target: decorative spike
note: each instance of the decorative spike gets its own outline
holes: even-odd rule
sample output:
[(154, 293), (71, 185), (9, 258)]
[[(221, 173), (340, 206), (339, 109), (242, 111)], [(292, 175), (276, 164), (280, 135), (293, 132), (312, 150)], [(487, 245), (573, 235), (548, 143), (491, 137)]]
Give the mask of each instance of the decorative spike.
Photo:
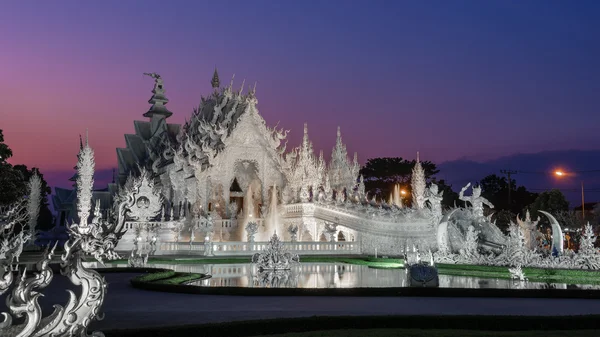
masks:
[(230, 82), (229, 89), (231, 90), (232, 88), (235, 76), (235, 75), (234, 73)]
[(214, 89), (218, 89), (220, 86), (220, 82), (217, 69), (215, 66), (215, 68), (211, 82), (211, 84)]
[(240, 95), (242, 95), (245, 83), (245, 79), (243, 79), (242, 84), (238, 93), (238, 95), (242, 96)]

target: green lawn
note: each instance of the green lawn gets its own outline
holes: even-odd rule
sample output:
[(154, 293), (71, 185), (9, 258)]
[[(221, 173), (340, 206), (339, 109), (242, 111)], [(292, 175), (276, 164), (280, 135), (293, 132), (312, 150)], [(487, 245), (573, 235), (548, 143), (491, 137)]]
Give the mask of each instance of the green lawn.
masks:
[(191, 273), (180, 273), (172, 271), (165, 271), (161, 272), (155, 272), (142, 275), (135, 277), (132, 281), (161, 284), (166, 284), (175, 285), (184, 283), (190, 281), (200, 279), (205, 276), (203, 274)]
[(330, 330), (296, 333), (292, 333), (269, 335), (262, 335), (272, 337), (368, 337), (394, 337), (398, 336), (407, 337), (594, 337), (598, 336), (599, 332), (595, 330), (578, 330), (532, 331), (483, 331), (461, 330), (431, 330), (409, 329), (350, 329), (348, 330)]
[[(523, 271), (528, 280), (534, 282), (560, 283), (575, 284), (600, 284), (600, 271), (582, 270), (550, 269), (532, 268), (525, 267)], [(445, 275), (468, 276), (475, 277), (509, 279), (511, 274), (508, 271), (508, 267), (498, 266), (463, 265), (457, 264), (436, 264), (440, 275)]]

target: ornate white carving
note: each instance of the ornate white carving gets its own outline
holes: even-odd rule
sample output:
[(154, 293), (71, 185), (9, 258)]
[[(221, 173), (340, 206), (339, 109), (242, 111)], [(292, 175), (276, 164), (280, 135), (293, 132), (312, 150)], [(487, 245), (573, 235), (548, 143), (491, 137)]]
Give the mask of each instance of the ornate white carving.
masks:
[[(69, 227), (70, 238), (64, 245), (65, 252), (61, 258), (62, 273), (68, 277), (74, 285), (81, 285), (82, 292), (80, 298), (69, 290), (70, 297), (66, 306), (55, 305), (55, 311), (49, 316), (42, 319), (42, 312), (37, 300), (40, 295), (37, 290), (46, 287), (52, 279), (52, 272), (48, 265), (55, 248), (47, 250), (44, 258), (39, 265), (39, 272), (27, 278), (25, 270), (19, 277), (19, 283), (7, 300), (10, 313), (2, 313), (4, 321), (0, 323), (0, 335), (5, 336), (87, 336), (87, 326), (94, 320), (99, 318), (99, 310), (103, 302), (107, 284), (98, 272), (84, 268), (82, 264), (82, 255), (90, 255), (100, 262), (105, 258), (112, 259), (119, 257), (113, 250), (122, 235), (125, 216), (134, 200), (123, 201), (118, 205), (117, 222), (111, 223), (95, 217), (99, 222), (87, 223), (91, 205), (91, 183), (93, 179), (93, 153), (86, 140), (86, 145), (80, 150), (78, 168), (78, 196), (82, 198), (78, 203), (79, 216), (80, 222)], [(26, 315), (25, 324), (12, 325), (12, 316), (19, 316)], [(104, 336), (99, 332), (95, 332), (93, 336)]]
[(411, 184), (412, 190), (412, 194), (413, 208), (419, 209), (423, 209), (425, 206), (425, 194), (426, 182), (425, 178), (424, 171), (420, 162), (419, 158), (419, 154), (417, 151), (417, 157), (415, 165), (412, 171)]
[(292, 254), (286, 250), (276, 233), (274, 233), (270, 240), (264, 252), (254, 254), (251, 261), (258, 266), (259, 271), (272, 270), (289, 270), (292, 264), (299, 263), (299, 258), (297, 254)]
[(42, 183), (39, 175), (35, 174), (30, 178), (28, 184), (28, 188), (29, 194), (27, 208), (28, 216), (29, 236), (32, 242), (34, 241), (37, 233), (36, 229), (41, 200), (41, 191)]
[(250, 242), (254, 242), (254, 237), (255, 235), (258, 231), (258, 224), (255, 222), (251, 221), (249, 222), (248, 222), (245, 228), (245, 229), (247, 233), (247, 241)]
[(159, 189), (155, 187), (154, 182), (150, 176), (149, 172), (142, 168), (140, 177), (133, 178), (133, 181), (129, 188), (125, 190), (125, 193), (136, 196), (135, 202), (130, 211), (129, 216), (131, 219), (142, 222), (148, 222), (153, 220), (159, 216), (163, 206), (163, 198), (160, 193)]
[(459, 194), (459, 199), (466, 202), (470, 202), (472, 206), (472, 210), (473, 214), (477, 217), (484, 217), (483, 208), (484, 203), (491, 208), (495, 208), (488, 200), (481, 196), (481, 187), (477, 187), (473, 186), (472, 189), (472, 196), (464, 196), (464, 192), (472, 185), (469, 183), (464, 187), (462, 188)]

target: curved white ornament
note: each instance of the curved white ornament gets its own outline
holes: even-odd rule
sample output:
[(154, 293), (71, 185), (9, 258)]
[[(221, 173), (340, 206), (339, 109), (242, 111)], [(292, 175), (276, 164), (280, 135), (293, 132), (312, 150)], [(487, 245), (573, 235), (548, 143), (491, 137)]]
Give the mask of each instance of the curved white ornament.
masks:
[(539, 210), (539, 212), (545, 215), (549, 219), (552, 229), (552, 251), (554, 251), (554, 247), (561, 255), (564, 251), (564, 242), (563, 233), (561, 228), (556, 218), (549, 213), (544, 211)]
[(437, 231), (437, 239), (438, 249), (450, 249), (450, 245), (448, 237), (448, 222), (451, 217), (458, 209), (457, 208), (452, 210), (445, 215), (443, 217), (438, 226)]

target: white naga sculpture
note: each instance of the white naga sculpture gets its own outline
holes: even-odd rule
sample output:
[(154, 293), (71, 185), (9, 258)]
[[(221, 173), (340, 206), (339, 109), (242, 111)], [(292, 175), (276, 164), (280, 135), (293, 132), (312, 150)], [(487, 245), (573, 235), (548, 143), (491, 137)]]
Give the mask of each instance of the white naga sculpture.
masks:
[(464, 192), (472, 185), (469, 183), (464, 187), (462, 188), (459, 194), (459, 199), (466, 202), (470, 202), (472, 205), (472, 210), (473, 214), (477, 217), (484, 217), (483, 208), (484, 204), (490, 207), (490, 208), (494, 208), (493, 204), (491, 204), (488, 200), (481, 196), (481, 187), (477, 187), (473, 186), (472, 189), (472, 196), (464, 196)]
[[(8, 313), (2, 313), (4, 319), (0, 324), (0, 335), (4, 337), (25, 336), (87, 336), (87, 327), (93, 321), (99, 318), (99, 311), (104, 299), (107, 285), (104, 279), (98, 272), (83, 267), (82, 260), (85, 255), (90, 255), (100, 262), (104, 259), (112, 259), (119, 258), (113, 249), (123, 233), (124, 218), (136, 199), (131, 198), (119, 204), (117, 216), (118, 222), (112, 223), (103, 220), (88, 222), (91, 206), (94, 165), (93, 150), (87, 145), (81, 149), (77, 167), (78, 207), (79, 223), (72, 224), (68, 229), (70, 238), (64, 245), (64, 253), (61, 257), (61, 273), (69, 278), (74, 285), (81, 286), (81, 293), (79, 297), (69, 290), (69, 300), (65, 306), (55, 305), (55, 311), (47, 317), (42, 317), (42, 311), (37, 299), (42, 295), (38, 292), (51, 282), (53, 274), (49, 266), (50, 260), (56, 246), (46, 252), (44, 258), (39, 264), (39, 271), (28, 277), (25, 270), (20, 273), (17, 284), (7, 299)], [(12, 273), (0, 275), (0, 292), (5, 292), (12, 282)], [(12, 316), (25, 318), (24, 323), (15, 325), (12, 321)], [(104, 336), (99, 332), (94, 332), (92, 336)], [(2, 230), (3, 239), (6, 232)], [(4, 269), (0, 268), (1, 274)]]

